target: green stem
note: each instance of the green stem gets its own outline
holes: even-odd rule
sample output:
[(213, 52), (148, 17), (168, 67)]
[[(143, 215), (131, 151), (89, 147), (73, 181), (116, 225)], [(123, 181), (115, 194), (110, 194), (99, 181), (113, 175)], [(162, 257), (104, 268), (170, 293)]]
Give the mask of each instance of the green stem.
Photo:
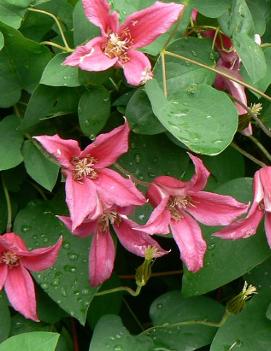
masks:
[(73, 50), (60, 45), (53, 42), (47, 41), (42, 41), (44, 42), (40, 42), (40, 44), (47, 45), (58, 48), (59, 49), (66, 52), (72, 52)]
[(259, 160), (249, 153), (238, 146), (236, 143), (232, 142), (231, 145), (234, 148), (244, 156), (251, 160), (253, 162), (261, 167), (265, 167), (266, 165), (265, 163)]
[(262, 48), (266, 48), (271, 47), (271, 43), (264, 43), (259, 46)]
[(1, 177), (3, 189), (6, 201), (7, 207), (7, 220), (6, 231), (7, 233), (11, 231), (12, 225), (12, 208), (9, 193), (7, 188), (6, 185), (3, 174), (1, 174)]
[(167, 97), (168, 93), (167, 85), (166, 68), (165, 55), (163, 51), (161, 53), (162, 70), (163, 86), (164, 96)]
[(267, 150), (260, 142), (258, 139), (252, 136), (247, 136), (262, 152), (270, 162), (271, 160), (271, 155)]
[(128, 171), (121, 166), (120, 164), (116, 163), (115, 162), (113, 166), (124, 175), (131, 179), (135, 184), (141, 185), (148, 188), (149, 184), (150, 183), (142, 181), (138, 179)]
[(62, 39), (64, 44), (65, 48), (71, 51), (73, 51), (69, 46), (66, 39), (60, 23), (57, 17), (53, 14), (49, 12), (42, 10), (34, 8), (28, 8), (29, 11), (35, 12), (39, 13), (44, 14), (52, 18), (55, 22), (58, 28)]
[(135, 297), (139, 295), (141, 291), (142, 287), (138, 285), (135, 291), (132, 289), (128, 287), (124, 286), (120, 286), (120, 287), (110, 289), (99, 292), (96, 293), (95, 296), (101, 296), (118, 292), (125, 291), (129, 293), (130, 295)]
[(152, 331), (154, 331), (157, 329), (168, 329), (185, 326), (192, 325), (201, 325), (218, 328), (224, 325), (224, 324), (230, 315), (230, 313), (226, 310), (222, 318), (219, 322), (212, 322), (205, 320), (192, 320), (179, 322), (171, 324), (170, 323), (166, 323), (161, 325), (157, 325), (147, 329), (143, 331), (140, 335), (147, 334), (148, 334)]
[(226, 73), (222, 70), (209, 66), (193, 59), (177, 54), (168, 51), (164, 51), (164, 54), (181, 60), (184, 61), (189, 62), (198, 66), (206, 69), (216, 73), (245, 87), (265, 98), (270, 101), (271, 101), (271, 96), (267, 95), (263, 92), (247, 83), (244, 82)]

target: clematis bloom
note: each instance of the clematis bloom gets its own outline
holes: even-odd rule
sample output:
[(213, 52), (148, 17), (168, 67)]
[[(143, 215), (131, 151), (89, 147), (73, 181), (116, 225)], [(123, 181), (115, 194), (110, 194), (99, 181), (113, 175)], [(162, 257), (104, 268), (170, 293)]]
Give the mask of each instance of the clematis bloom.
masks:
[(203, 238), (200, 227), (197, 221), (203, 224), (210, 226), (229, 224), (248, 209), (246, 205), (237, 201), (232, 197), (203, 191), (210, 173), (205, 167), (202, 161), (197, 157), (189, 154), (195, 166), (195, 174), (190, 181), (182, 181), (172, 177), (166, 176), (161, 176), (154, 179), (148, 190), (148, 196), (151, 202), (155, 207), (148, 221), (140, 230), (150, 234), (168, 234), (171, 230), (173, 237), (177, 244), (181, 253), (181, 257), (190, 271), (197, 272), (203, 265), (203, 261), (206, 248), (206, 243)]
[[(133, 229), (137, 224), (129, 219), (127, 216), (127, 208), (121, 208), (114, 207), (104, 210), (102, 215), (93, 221), (86, 220), (78, 227), (73, 232), (73, 234), (82, 237), (93, 235), (93, 238), (89, 254), (89, 278), (92, 286), (96, 286), (101, 284), (111, 276), (113, 270), (115, 257), (115, 246), (110, 231), (110, 224), (112, 225), (117, 236), (121, 244), (130, 252), (138, 256), (144, 257), (147, 248), (154, 247), (154, 257), (159, 257), (168, 253), (168, 252), (162, 249), (156, 241), (144, 232)], [(58, 217), (72, 232), (72, 221), (70, 217), (58, 216)]]
[(58, 253), (62, 243), (62, 239), (61, 237), (55, 245), (48, 247), (36, 249), (29, 251), (24, 242), (19, 236), (14, 233), (7, 233), (0, 236), (0, 290), (4, 287), (8, 298), (13, 308), (22, 314), (26, 318), (38, 321), (36, 309), (36, 301), (34, 285), (32, 278), (28, 271), (29, 270), (35, 272), (41, 271), (53, 266), (57, 258)]
[(85, 14), (89, 21), (100, 28), (102, 35), (91, 40), (84, 45), (77, 47), (73, 53), (66, 58), (64, 65), (77, 66), (83, 70), (92, 71), (103, 71), (113, 66), (124, 69), (124, 74), (129, 84), (136, 85), (144, 84), (147, 80), (152, 78), (151, 64), (146, 55), (136, 49), (146, 46), (155, 40), (159, 36), (167, 31), (170, 27), (177, 19), (184, 6), (173, 3), (164, 3), (157, 1), (150, 7), (134, 13), (127, 17), (126, 21), (122, 24), (119, 23), (119, 16), (117, 12), (112, 12), (109, 4), (107, 0), (82, 0)]
[(253, 186), (254, 190), (254, 197), (253, 202), (249, 211), (246, 218), (234, 222), (225, 228), (213, 234), (215, 236), (219, 237), (223, 239), (232, 239), (232, 240), (249, 237), (255, 234), (260, 223), (265, 214), (265, 230), (267, 238), (268, 243), (271, 249), (271, 166), (266, 166), (257, 171), (254, 176)]
[(128, 143), (129, 127), (127, 121), (125, 124), (112, 130), (111, 132), (99, 135), (94, 142), (89, 145), (83, 150), (81, 150), (76, 140), (64, 140), (57, 135), (51, 136), (41, 136), (35, 137), (42, 145), (48, 153), (54, 156), (62, 167), (63, 172), (66, 177), (66, 199), (73, 225), (73, 230), (81, 224), (86, 217), (94, 219), (100, 215), (102, 210), (101, 203), (105, 203), (109, 206), (115, 204), (119, 206), (141, 205), (145, 203), (145, 198), (137, 189), (131, 180), (125, 179), (116, 172), (106, 167), (116, 161), (119, 156), (128, 151)]

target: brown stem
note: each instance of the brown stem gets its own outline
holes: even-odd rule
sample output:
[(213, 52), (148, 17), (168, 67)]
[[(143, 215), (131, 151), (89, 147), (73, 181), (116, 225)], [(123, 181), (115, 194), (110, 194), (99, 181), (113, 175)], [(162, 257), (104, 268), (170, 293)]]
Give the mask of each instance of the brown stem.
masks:
[(71, 318), (72, 334), (73, 339), (74, 351), (81, 351), (79, 350), (78, 335), (77, 337), (76, 323), (74, 319), (75, 318)]
[(236, 143), (232, 142), (231, 145), (234, 148), (244, 156), (251, 160), (253, 162), (261, 167), (265, 167), (266, 165), (265, 163), (259, 160), (249, 153), (238, 146)]
[[(184, 271), (180, 270), (175, 270), (177, 271), (160, 272), (156, 272), (151, 274), (150, 278), (158, 277), (169, 276), (182, 274), (181, 273)], [(127, 280), (133, 280), (135, 279), (135, 275), (120, 275), (118, 276), (120, 279)]]

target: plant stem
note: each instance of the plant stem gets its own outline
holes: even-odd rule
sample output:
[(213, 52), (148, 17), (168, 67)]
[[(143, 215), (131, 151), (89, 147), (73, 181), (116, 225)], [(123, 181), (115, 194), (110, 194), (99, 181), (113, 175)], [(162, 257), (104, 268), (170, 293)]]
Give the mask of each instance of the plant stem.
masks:
[(31, 8), (31, 7), (27, 9), (30, 11), (44, 14), (52, 18), (55, 22), (58, 28), (62, 39), (64, 44), (65, 48), (70, 51), (73, 51), (69, 46), (66, 39), (60, 23), (57, 17), (53, 14), (49, 12), (42, 10), (37, 9), (35, 8)]
[(47, 41), (42, 41), (44, 42), (40, 42), (40, 44), (48, 45), (54, 47), (55, 47), (66, 52), (72, 52), (73, 50), (60, 45), (53, 42)]
[(224, 324), (230, 315), (230, 313), (226, 310), (220, 322), (212, 322), (205, 320), (192, 320), (179, 322), (171, 324), (167, 323), (161, 325), (157, 325), (147, 329), (143, 331), (140, 335), (147, 334), (148, 334), (152, 331), (154, 331), (157, 329), (169, 329), (183, 326), (194, 325), (204, 325), (206, 326), (218, 328), (224, 325)]
[(122, 298), (124, 304), (131, 315), (135, 321), (136, 323), (143, 332), (144, 329), (141, 323), (134, 312), (129, 305), (125, 298)]
[(3, 174), (1, 174), (1, 177), (3, 189), (6, 201), (7, 207), (7, 220), (6, 231), (7, 233), (11, 231), (12, 225), (12, 208), (9, 193), (7, 188), (6, 185)]
[[(159, 277), (167, 276), (178, 275), (182, 273), (184, 271), (180, 270), (175, 270), (177, 271), (160, 272), (151, 273), (150, 278)], [(120, 275), (118, 276), (120, 279), (129, 280), (133, 280), (135, 279), (135, 275)]]
[(73, 341), (74, 351), (79, 351), (79, 346), (77, 333), (76, 326), (76, 322), (74, 318), (71, 318), (72, 333)]
[(132, 289), (128, 287), (124, 286), (120, 286), (120, 287), (110, 289), (99, 292), (96, 293), (95, 296), (101, 296), (113, 293), (124, 291), (128, 292), (130, 295), (135, 297), (139, 295), (141, 291), (142, 286), (137, 286), (136, 290), (135, 291)]
[(216, 73), (243, 86), (251, 90), (270, 101), (271, 101), (271, 96), (267, 95), (263, 92), (249, 84), (242, 81), (226, 73), (222, 70), (209, 66), (193, 59), (177, 54), (168, 51), (164, 51), (164, 54), (181, 60), (189, 62), (198, 66), (206, 69)]
[(271, 160), (271, 155), (264, 146), (260, 143), (258, 139), (252, 136), (247, 136), (262, 152), (270, 162)]
[(138, 179), (128, 171), (121, 166), (120, 164), (116, 163), (114, 163), (114, 167), (118, 170), (124, 175), (131, 179), (135, 184), (141, 185), (145, 187), (148, 187), (150, 183), (142, 181)]
[(162, 68), (162, 72), (163, 86), (164, 96), (167, 97), (168, 93), (167, 85), (166, 68), (165, 55), (163, 51), (162, 50), (161, 55)]
[(265, 163), (259, 160), (249, 153), (238, 146), (236, 143), (232, 142), (231, 145), (234, 148), (244, 156), (251, 160), (253, 162), (261, 167), (265, 167), (266, 165)]

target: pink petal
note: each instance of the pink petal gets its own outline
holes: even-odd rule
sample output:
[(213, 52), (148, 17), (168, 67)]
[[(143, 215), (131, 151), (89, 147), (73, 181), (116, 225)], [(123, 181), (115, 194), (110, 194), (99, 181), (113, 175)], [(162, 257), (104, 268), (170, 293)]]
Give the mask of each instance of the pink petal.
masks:
[(132, 48), (140, 48), (145, 46), (149, 44), (154, 41), (157, 37), (166, 32), (177, 19), (184, 7), (183, 5), (178, 5), (174, 3), (164, 3), (157, 1), (151, 6), (147, 8), (134, 13), (132, 15), (128, 16), (124, 24), (120, 28), (119, 33), (123, 30), (128, 29), (130, 32), (133, 41)]
[(271, 214), (270, 212), (266, 212), (265, 215), (265, 230), (268, 243), (268, 244), (271, 249)]
[(193, 9), (192, 11), (192, 15), (191, 16), (193, 21), (196, 21), (198, 14), (198, 10), (197, 9)]
[(172, 220), (170, 224), (173, 236), (179, 248), (182, 260), (186, 265), (189, 271), (195, 272), (199, 270), (203, 265), (203, 261), (207, 246), (202, 236), (201, 230), (197, 222), (188, 215), (183, 212), (183, 217), (181, 220), (177, 221)]
[(64, 65), (79, 67), (83, 70), (90, 71), (102, 71), (106, 70), (111, 67), (117, 62), (118, 58), (114, 58), (112, 59), (106, 56), (103, 51), (102, 47), (105, 43), (105, 38), (101, 37), (96, 37), (88, 42), (88, 43), (82, 46), (78, 46), (71, 55), (67, 56), (64, 62)]
[(188, 153), (189, 156), (193, 163), (195, 167), (195, 173), (194, 175), (189, 182), (187, 182), (192, 191), (197, 191), (201, 190), (206, 186), (210, 173), (206, 167), (204, 166), (203, 161), (199, 158), (195, 156), (190, 153)]
[(73, 231), (72, 230), (72, 221), (70, 217), (64, 216), (57, 216), (66, 226), (74, 235), (82, 237), (86, 237), (92, 234), (96, 231), (97, 227), (97, 221), (85, 221), (81, 224)]
[(89, 258), (89, 268), (90, 282), (93, 287), (97, 286), (101, 284), (106, 280), (110, 278), (113, 270), (115, 257), (115, 248), (113, 240), (108, 229), (106, 231), (102, 231), (98, 228), (97, 232), (92, 240)]
[(69, 209), (70, 215), (72, 222), (72, 232), (83, 222), (86, 217), (91, 217), (95, 212), (95, 218), (89, 218), (95, 220), (100, 213), (96, 213), (96, 209), (99, 201), (98, 196), (97, 198), (96, 188), (92, 180), (85, 178), (82, 182), (76, 181), (73, 179), (72, 175), (69, 174), (66, 179), (66, 201)]
[[(260, 183), (263, 189), (264, 201), (264, 206), (266, 211), (271, 212), (271, 167), (269, 166), (265, 167), (264, 167), (259, 170)], [(255, 176), (255, 183), (257, 178)], [(259, 182), (259, 180), (256, 181)]]
[(147, 196), (151, 204), (155, 207), (161, 202), (163, 198), (167, 197), (168, 199), (168, 195), (166, 191), (164, 190), (159, 186), (154, 183), (154, 181), (151, 183), (150, 184), (147, 192)]
[(100, 170), (98, 178), (94, 180), (98, 192), (100, 197), (104, 203), (108, 206), (115, 205), (122, 207), (133, 205), (143, 205), (146, 201), (143, 195), (135, 186), (131, 180), (126, 179), (121, 176), (116, 172), (110, 169), (104, 168), (106, 169)]
[(47, 152), (55, 157), (60, 164), (61, 165), (65, 168), (69, 169), (71, 166), (70, 161), (72, 157), (77, 156), (80, 154), (80, 148), (77, 141), (69, 139), (69, 140), (60, 138), (57, 134), (53, 136), (44, 136), (32, 137), (37, 140), (38, 140)]
[(116, 32), (118, 29), (119, 21), (118, 14), (115, 12), (110, 13), (111, 9), (108, 0), (82, 0), (84, 10), (85, 14), (89, 21), (100, 28), (103, 35), (110, 33), (111, 31)]
[(171, 220), (171, 215), (167, 207), (168, 202), (168, 198), (164, 198), (160, 203), (153, 211), (148, 221), (145, 225), (141, 226), (138, 226), (134, 229), (138, 230), (146, 232), (144, 233), (153, 234), (167, 234), (171, 231), (169, 229), (170, 218)]
[(21, 313), (25, 318), (31, 319), (35, 321), (38, 321), (36, 310), (36, 302), (35, 291), (33, 282), (32, 278), (26, 269), (21, 266), (20, 266), (9, 269), (8, 274), (5, 285), (5, 290), (9, 300), (14, 309)]
[(94, 167), (98, 169), (106, 167), (114, 163), (120, 156), (128, 151), (128, 139), (130, 130), (127, 121), (124, 124), (118, 127), (107, 133), (102, 134), (98, 135), (94, 142), (88, 146), (81, 152), (80, 157), (85, 157), (89, 155), (95, 158), (96, 162)]
[(21, 259), (21, 262), (24, 267), (30, 270), (35, 272), (47, 269), (53, 266), (55, 263), (57, 259), (59, 251), (61, 247), (63, 240), (61, 236), (60, 238), (57, 242), (57, 243), (49, 247), (35, 249), (23, 255)]
[(6, 264), (0, 264), (0, 291), (1, 291), (5, 283), (7, 276), (8, 272), (8, 268)]
[(2, 249), (12, 251), (17, 254), (20, 255), (23, 253), (29, 252), (24, 242), (19, 236), (12, 232), (11, 233), (7, 233), (3, 235), (0, 236), (0, 247), (2, 247)]
[(146, 55), (139, 51), (133, 50), (128, 50), (127, 54), (129, 58), (129, 61), (123, 64), (124, 74), (127, 81), (130, 85), (137, 86), (146, 83), (146, 77), (149, 71), (149, 78), (150, 80), (152, 76), (151, 73), (151, 64), (149, 60)]
[(160, 176), (156, 178), (155, 178), (153, 182), (154, 185), (158, 186), (161, 190), (161, 194), (165, 194), (173, 196), (185, 196), (187, 193), (188, 188), (189, 190), (189, 182), (184, 182), (178, 179), (174, 178), (170, 176)]
[(138, 256), (145, 257), (145, 252), (147, 248), (152, 247), (156, 248), (155, 257), (160, 257), (168, 253), (167, 251), (163, 250), (157, 242), (147, 234), (145, 232), (132, 229), (138, 225), (136, 223), (130, 220), (125, 216), (121, 216), (121, 222), (113, 226), (116, 233), (122, 245), (129, 251), (134, 254)]
[(229, 224), (238, 217), (246, 212), (248, 208), (248, 205), (241, 203), (237, 201), (232, 197), (208, 192), (201, 191), (191, 194), (192, 205), (185, 209), (198, 221), (203, 224), (211, 226), (222, 225), (227, 225)]
[(237, 239), (250, 237), (250, 236), (255, 234), (259, 225), (260, 222), (263, 217), (263, 212), (258, 206), (255, 210), (248, 215), (247, 218), (239, 220), (235, 222), (221, 230), (213, 234), (214, 236), (219, 237), (223, 239), (229, 239), (233, 240)]
[(251, 136), (253, 133), (253, 131), (251, 122), (249, 122), (248, 126), (240, 132), (242, 133), (242, 134), (246, 136)]

